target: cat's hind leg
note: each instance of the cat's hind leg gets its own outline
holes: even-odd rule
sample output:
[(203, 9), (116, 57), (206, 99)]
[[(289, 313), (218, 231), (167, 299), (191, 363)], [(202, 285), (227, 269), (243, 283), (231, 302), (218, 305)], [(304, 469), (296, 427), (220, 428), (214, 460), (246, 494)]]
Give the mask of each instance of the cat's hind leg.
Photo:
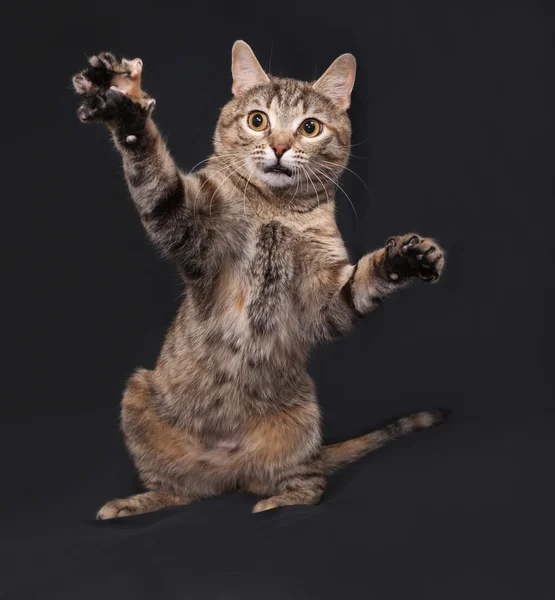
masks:
[(104, 520), (119, 517), (125, 517), (155, 511), (170, 506), (183, 505), (188, 503), (187, 499), (156, 491), (148, 491), (120, 499), (115, 499), (106, 503), (98, 512), (96, 516), (97, 520)]
[(104, 505), (97, 514), (97, 518), (101, 520), (134, 515), (153, 511), (170, 506), (184, 505), (219, 494), (225, 489), (226, 482), (222, 483), (222, 478), (205, 476), (206, 466), (203, 461), (206, 452), (200, 443), (189, 435), (159, 417), (155, 407), (157, 390), (155, 373), (144, 369), (138, 369), (128, 381), (122, 400), (121, 425), (127, 447), (135, 464), (141, 482), (146, 490), (142, 493), (125, 498), (112, 500)]
[(325, 490), (326, 482), (323, 465), (320, 460), (304, 465), (303, 465), (281, 477), (272, 487), (274, 495), (266, 499), (260, 501), (253, 507), (253, 512), (260, 512), (283, 506), (302, 505), (310, 505), (317, 504), (320, 500)]

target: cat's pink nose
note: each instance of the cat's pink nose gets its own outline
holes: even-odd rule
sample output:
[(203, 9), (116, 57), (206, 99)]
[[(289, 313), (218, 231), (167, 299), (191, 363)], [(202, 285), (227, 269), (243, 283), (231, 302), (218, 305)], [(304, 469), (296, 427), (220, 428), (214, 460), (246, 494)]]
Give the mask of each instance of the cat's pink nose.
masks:
[(285, 152), (291, 148), (291, 144), (272, 144), (271, 147), (273, 150), (277, 158), (281, 158), (281, 157)]

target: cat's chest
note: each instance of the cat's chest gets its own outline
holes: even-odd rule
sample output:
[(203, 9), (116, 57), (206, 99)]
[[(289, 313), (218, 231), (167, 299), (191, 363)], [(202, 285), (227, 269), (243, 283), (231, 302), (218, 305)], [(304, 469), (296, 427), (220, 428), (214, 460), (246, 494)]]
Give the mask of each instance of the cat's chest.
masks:
[(298, 271), (295, 248), (298, 243), (298, 235), (289, 227), (276, 220), (273, 220), (262, 224), (256, 228), (252, 239), (249, 259), (244, 266), (244, 273), (247, 295), (246, 312), (252, 328), (256, 333), (267, 333), (273, 330), (286, 320), (288, 311), (290, 311), (295, 278)]
[(246, 274), (253, 285), (264, 288), (274, 285), (280, 286), (285, 285), (293, 276), (295, 268), (295, 246), (297, 242), (297, 236), (290, 227), (276, 220), (272, 220), (257, 227), (251, 240), (249, 256), (245, 264)]
[(276, 219), (269, 219), (265, 222), (253, 224), (247, 245), (241, 261), (229, 265), (229, 269), (222, 269), (222, 284), (220, 288), (221, 310), (216, 317), (224, 323), (228, 334), (246, 340), (264, 340), (264, 343), (288, 338), (290, 334), (297, 330), (301, 321), (300, 312), (305, 317), (318, 292), (319, 274), (335, 252), (322, 243), (321, 236), (317, 237), (295, 224), (284, 223)]

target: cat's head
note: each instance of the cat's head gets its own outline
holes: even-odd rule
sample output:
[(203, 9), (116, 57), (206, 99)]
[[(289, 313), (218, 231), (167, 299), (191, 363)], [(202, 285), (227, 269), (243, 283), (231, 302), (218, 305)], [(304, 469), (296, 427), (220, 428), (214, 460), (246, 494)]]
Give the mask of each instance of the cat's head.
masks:
[(250, 47), (244, 41), (236, 41), (232, 51), (233, 98), (222, 110), (214, 137), (215, 149), (221, 160), (248, 180), (264, 184), (276, 190), (327, 186), (340, 175), (348, 160), (352, 128), (347, 113), (355, 78), (356, 62), (352, 54), (344, 54), (337, 58), (323, 75), (313, 83), (271, 77), (264, 72)]

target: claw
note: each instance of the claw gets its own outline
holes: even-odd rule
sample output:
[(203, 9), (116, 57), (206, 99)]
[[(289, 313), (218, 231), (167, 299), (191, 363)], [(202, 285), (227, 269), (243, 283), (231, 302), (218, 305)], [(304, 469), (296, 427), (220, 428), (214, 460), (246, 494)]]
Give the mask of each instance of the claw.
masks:
[(129, 62), (130, 66), (131, 64), (130, 77), (131, 79), (136, 80), (140, 78), (142, 72), (143, 66), (143, 62), (140, 58), (136, 58)]
[(87, 107), (83, 105), (81, 105), (78, 109), (77, 113), (80, 121), (85, 123), (90, 121), (94, 119), (94, 111)]
[(412, 246), (416, 245), (419, 241), (419, 239), (417, 235), (413, 235), (408, 241), (406, 244), (408, 246)]
[(92, 82), (87, 79), (83, 73), (79, 73), (73, 77), (72, 82), (75, 90), (78, 94), (83, 95), (92, 92), (95, 86)]
[(117, 64), (117, 59), (110, 53), (106, 52), (102, 52), (97, 55), (98, 62), (102, 63), (97, 66), (104, 66), (107, 70), (112, 71)]
[(81, 122), (85, 122), (89, 120), (88, 112), (82, 105), (80, 108), (79, 106), (77, 113), (78, 117)]
[(409, 251), (420, 243), (420, 238), (416, 235), (412, 235), (410, 239), (405, 241), (402, 247), (402, 254), (407, 255)]

